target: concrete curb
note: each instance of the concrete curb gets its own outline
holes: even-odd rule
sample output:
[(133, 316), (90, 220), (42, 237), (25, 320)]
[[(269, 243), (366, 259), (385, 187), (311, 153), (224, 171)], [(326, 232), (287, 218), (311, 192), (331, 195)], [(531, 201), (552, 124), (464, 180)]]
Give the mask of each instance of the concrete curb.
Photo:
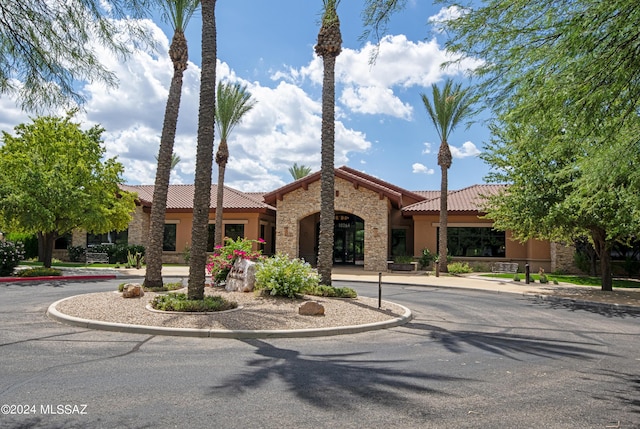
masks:
[(230, 330), (183, 328), (166, 328), (162, 327), (104, 322), (70, 316), (60, 312), (55, 308), (58, 304), (74, 297), (70, 297), (51, 303), (46, 313), (49, 318), (61, 323), (82, 328), (108, 331), (140, 334), (208, 338), (247, 339), (282, 338), (295, 338), (329, 336), (352, 334), (375, 330), (393, 328), (407, 323), (414, 317), (410, 309), (396, 303), (391, 303), (402, 308), (404, 312), (402, 316), (386, 321), (359, 325), (341, 326), (325, 328), (289, 330)]

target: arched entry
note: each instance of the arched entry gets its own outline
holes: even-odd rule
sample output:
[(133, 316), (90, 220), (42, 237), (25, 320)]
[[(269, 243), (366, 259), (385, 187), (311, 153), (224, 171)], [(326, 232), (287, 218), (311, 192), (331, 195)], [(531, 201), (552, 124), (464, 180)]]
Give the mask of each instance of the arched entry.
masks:
[[(333, 262), (337, 265), (364, 265), (364, 220), (358, 216), (348, 213), (336, 212), (334, 222), (334, 257)], [(316, 240), (318, 240), (319, 234), (319, 222), (317, 222), (317, 229)], [(318, 246), (318, 242), (316, 242), (316, 249)]]

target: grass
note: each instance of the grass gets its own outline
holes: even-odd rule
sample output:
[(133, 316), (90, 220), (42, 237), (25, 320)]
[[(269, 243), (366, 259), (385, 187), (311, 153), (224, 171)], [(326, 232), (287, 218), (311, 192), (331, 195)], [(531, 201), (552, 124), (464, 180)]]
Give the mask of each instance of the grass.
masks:
[(222, 311), (237, 308), (237, 303), (225, 300), (222, 296), (205, 296), (203, 300), (192, 300), (188, 299), (187, 294), (170, 294), (157, 296), (152, 300), (151, 305), (154, 309), (166, 311), (197, 312), (207, 312)]
[[(555, 280), (562, 283), (567, 283), (577, 285), (599, 287), (601, 286), (601, 278), (597, 277), (576, 275), (550, 274), (545, 274), (551, 284)], [(619, 279), (613, 278), (613, 287), (620, 288), (640, 288), (640, 281), (625, 279)], [(500, 274), (497, 273), (493, 274), (485, 274), (482, 276), (509, 279), (513, 279), (514, 274)], [(530, 277), (539, 283), (539, 274), (530, 274)], [(519, 273), (522, 282), (524, 282), (524, 273)]]

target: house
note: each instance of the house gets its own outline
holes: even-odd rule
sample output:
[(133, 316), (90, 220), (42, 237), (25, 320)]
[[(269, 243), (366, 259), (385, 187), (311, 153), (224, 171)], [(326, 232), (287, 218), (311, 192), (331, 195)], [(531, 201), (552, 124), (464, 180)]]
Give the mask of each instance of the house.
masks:
[[(354, 169), (344, 166), (335, 169), (335, 198), (334, 263), (338, 265), (358, 265), (369, 271), (386, 271), (390, 258), (403, 255), (419, 256), (425, 248), (436, 254), (439, 246), (438, 240), (440, 191), (409, 191)], [(264, 254), (279, 252), (304, 259), (315, 265), (317, 259), (320, 209), (320, 172), (316, 172), (270, 192), (264, 193), (244, 193), (225, 186), (224, 235), (230, 237), (263, 238), (266, 242), (262, 249)], [(495, 194), (504, 188), (500, 185), (475, 185), (448, 193), (448, 252), (454, 259), (489, 268), (493, 262), (504, 261), (517, 262), (522, 270), (527, 263), (536, 271), (541, 267), (547, 271), (562, 270), (568, 271), (573, 263), (573, 248), (544, 241), (531, 240), (523, 244), (513, 240), (511, 233), (494, 230), (492, 220), (484, 218), (483, 197)], [(170, 185), (167, 204), (163, 261), (168, 264), (184, 262), (183, 254), (190, 244), (194, 185)], [(150, 213), (154, 186), (139, 186), (123, 186), (124, 190), (138, 193), (138, 204), (128, 231), (128, 243), (147, 245)], [(205, 232), (209, 238), (208, 251), (213, 251), (216, 185), (211, 185), (210, 227)], [(75, 246), (87, 238), (80, 236), (73, 239)]]

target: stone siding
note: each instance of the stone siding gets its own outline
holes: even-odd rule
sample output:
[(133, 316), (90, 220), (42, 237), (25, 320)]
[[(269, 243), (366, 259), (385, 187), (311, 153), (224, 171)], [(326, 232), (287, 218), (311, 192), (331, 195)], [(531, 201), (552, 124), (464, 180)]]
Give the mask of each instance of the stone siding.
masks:
[(575, 247), (572, 245), (568, 245), (561, 243), (552, 242), (550, 247), (551, 255), (551, 272), (561, 272), (569, 274), (573, 274), (580, 273), (580, 270), (576, 267), (574, 259)]
[[(364, 244), (364, 269), (368, 271), (387, 271), (389, 216), (389, 201), (387, 197), (382, 197), (377, 193), (362, 187), (357, 188), (349, 181), (336, 177), (335, 182), (335, 189), (337, 193), (335, 200), (335, 212), (344, 212), (353, 214), (363, 219), (365, 231)], [(276, 232), (277, 251), (293, 257), (299, 257), (299, 224), (302, 219), (320, 211), (320, 181), (309, 184), (307, 189), (298, 188), (289, 193), (284, 195), (282, 201), (277, 201)]]
[(132, 218), (128, 227), (128, 245), (141, 245), (148, 248), (150, 225), (150, 214), (143, 211), (143, 207), (137, 205), (135, 210), (132, 214)]

